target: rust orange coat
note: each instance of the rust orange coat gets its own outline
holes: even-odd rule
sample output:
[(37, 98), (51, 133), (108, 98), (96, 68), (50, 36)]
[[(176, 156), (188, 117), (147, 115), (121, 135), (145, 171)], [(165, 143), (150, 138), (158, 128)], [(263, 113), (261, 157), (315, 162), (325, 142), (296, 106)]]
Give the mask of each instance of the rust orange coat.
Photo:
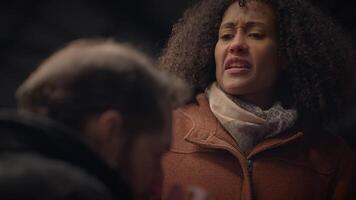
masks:
[(337, 136), (325, 134), (324, 135), (304, 133), (297, 129), (288, 131), (274, 138), (267, 139), (261, 142), (246, 156), (241, 154), (234, 140), (223, 128), (211, 112), (205, 95), (199, 94), (196, 103), (187, 105), (175, 111), (173, 119), (173, 137), (171, 149), (163, 158), (164, 177), (162, 190), (164, 199), (170, 199), (170, 195), (176, 186), (186, 187), (190, 185), (198, 186), (205, 189), (210, 195), (211, 199), (234, 200), (284, 200), (288, 199), (299, 200), (305, 200), (310, 199), (317, 200), (334, 199), (332, 200), (356, 199), (355, 192), (355, 156), (345, 143)]

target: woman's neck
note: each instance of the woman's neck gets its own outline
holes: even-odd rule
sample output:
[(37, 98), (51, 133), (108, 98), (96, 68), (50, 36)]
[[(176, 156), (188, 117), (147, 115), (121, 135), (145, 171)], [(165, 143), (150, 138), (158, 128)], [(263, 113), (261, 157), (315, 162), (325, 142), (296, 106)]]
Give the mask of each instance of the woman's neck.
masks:
[(252, 94), (236, 96), (240, 99), (246, 102), (254, 105), (259, 107), (263, 110), (268, 110), (269, 108), (273, 106), (275, 100), (274, 97), (273, 92), (266, 92), (264, 93)]

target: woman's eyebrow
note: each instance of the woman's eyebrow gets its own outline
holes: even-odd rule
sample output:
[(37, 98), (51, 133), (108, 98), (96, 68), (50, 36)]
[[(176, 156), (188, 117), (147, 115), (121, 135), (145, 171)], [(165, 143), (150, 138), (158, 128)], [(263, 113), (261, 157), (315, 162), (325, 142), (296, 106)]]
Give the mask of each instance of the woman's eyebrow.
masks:
[(260, 26), (265, 27), (266, 25), (266, 23), (259, 21), (249, 21), (241, 25), (236, 24), (238, 23), (233, 22), (229, 22), (223, 23), (220, 27), (220, 29), (230, 28), (245, 27), (249, 28), (255, 26)]
[(248, 22), (247, 22), (245, 26), (248, 27), (260, 26), (265, 27), (266, 25), (266, 23), (259, 21), (250, 21)]
[(232, 22), (225, 22), (227, 23), (223, 23), (220, 27), (220, 29), (225, 29), (226, 28), (230, 29), (231, 28), (235, 28), (236, 27), (236, 23)]

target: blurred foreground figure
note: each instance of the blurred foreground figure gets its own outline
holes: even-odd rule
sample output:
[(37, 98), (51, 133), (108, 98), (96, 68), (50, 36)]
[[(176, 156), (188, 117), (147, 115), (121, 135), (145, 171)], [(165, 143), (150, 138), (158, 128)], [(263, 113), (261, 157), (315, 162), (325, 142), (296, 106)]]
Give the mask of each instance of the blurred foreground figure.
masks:
[[(160, 176), (160, 162), (161, 154), (166, 150), (170, 143), (171, 119), (171, 109), (182, 102), (186, 96), (183, 84), (168, 77), (156, 69), (148, 58), (136, 50), (109, 40), (79, 40), (70, 44), (50, 57), (21, 85), (16, 94), (20, 116), (35, 114), (51, 119), (72, 131), (71, 137), (81, 141), (91, 147), (109, 164), (109, 168), (115, 169), (120, 174), (122, 182), (130, 185), (135, 199), (147, 199), (152, 187), (159, 184)], [(62, 142), (56, 146), (61, 146), (58, 151), (62, 150), (70, 157), (76, 153), (66, 149), (70, 142)], [(84, 168), (91, 167), (91, 160), (87, 159)], [(124, 199), (129, 197), (121, 196), (119, 191), (117, 196)], [(83, 157), (75, 157), (79, 160), (86, 158), (84, 154)], [(52, 149), (52, 153), (57, 154), (56, 149)], [(119, 186), (118, 191), (123, 190), (124, 187)], [(50, 134), (48, 139), (53, 139)], [(40, 143), (38, 148), (43, 148)]]
[(45, 158), (41, 156), (37, 156), (30, 154), (9, 153), (9, 154), (0, 154), (0, 199), (13, 200), (95, 200), (114, 200), (109, 191), (102, 183), (80, 169), (61, 161), (52, 159)]

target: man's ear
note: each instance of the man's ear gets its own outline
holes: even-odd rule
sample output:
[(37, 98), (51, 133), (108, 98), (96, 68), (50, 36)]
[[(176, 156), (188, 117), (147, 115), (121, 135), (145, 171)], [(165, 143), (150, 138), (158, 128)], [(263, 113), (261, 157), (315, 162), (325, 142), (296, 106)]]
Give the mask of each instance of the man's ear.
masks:
[(112, 110), (107, 110), (109, 111), (105, 111), (99, 115), (97, 123), (99, 129), (100, 135), (98, 135), (100, 142), (104, 145), (106, 144), (119, 134), (122, 132), (122, 128), (123, 122), (122, 118), (118, 111)]
[(99, 152), (112, 164), (116, 164), (117, 158), (120, 154), (121, 148), (125, 144), (126, 140), (125, 133), (123, 126), (123, 120), (121, 115), (118, 111), (114, 110), (108, 110), (101, 113), (94, 118), (96, 119), (91, 120), (86, 128), (92, 129), (87, 131), (89, 134), (89, 142), (94, 145), (94, 148)]

